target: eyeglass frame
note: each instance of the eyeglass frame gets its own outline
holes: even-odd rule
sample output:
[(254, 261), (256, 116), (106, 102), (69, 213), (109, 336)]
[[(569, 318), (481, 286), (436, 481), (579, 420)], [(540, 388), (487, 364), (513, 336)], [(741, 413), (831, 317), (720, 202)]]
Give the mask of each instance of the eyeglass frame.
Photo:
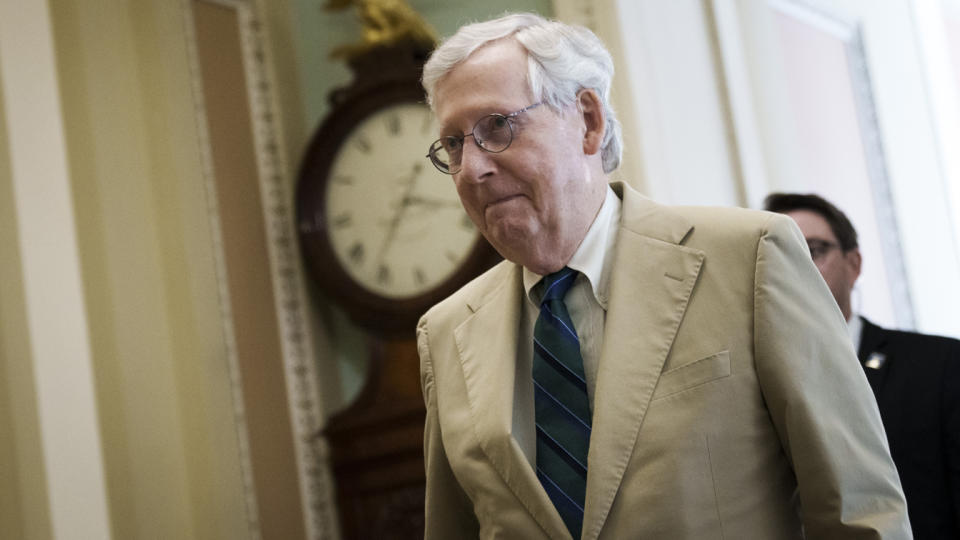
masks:
[(840, 243), (817, 239), (809, 239), (807, 242), (807, 246), (812, 260), (816, 262), (824, 259), (829, 253), (835, 249), (838, 249), (845, 253), (850, 250), (844, 248)]
[[(425, 157), (429, 159), (436, 169), (445, 174), (452, 175), (459, 173), (462, 168), (462, 157), (457, 169), (454, 171), (451, 163), (445, 171), (440, 165), (440, 161), (435, 155), (438, 146), (443, 140), (452, 138), (458, 139), (462, 147), (467, 137), (473, 137), (478, 148), (488, 153), (501, 153), (510, 147), (514, 138), (513, 125), (513, 119), (519, 115), (544, 104), (543, 100), (535, 103), (514, 112), (508, 114), (492, 113), (482, 116), (474, 125), (473, 130), (469, 133), (459, 136), (450, 135), (441, 137), (431, 143), (428, 153)], [(476, 138), (475, 133), (478, 125), (489, 117), (500, 117), (506, 119), (510, 136), (508, 141), (502, 149), (496, 150), (491, 150), (484, 147), (481, 141)]]

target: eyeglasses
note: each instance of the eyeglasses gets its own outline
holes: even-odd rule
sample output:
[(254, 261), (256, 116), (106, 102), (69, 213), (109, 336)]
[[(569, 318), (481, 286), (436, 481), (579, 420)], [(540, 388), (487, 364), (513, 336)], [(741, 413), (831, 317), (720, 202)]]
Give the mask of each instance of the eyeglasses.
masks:
[(819, 261), (826, 257), (828, 253), (834, 249), (839, 249), (842, 247), (837, 243), (815, 239), (809, 239), (807, 243), (811, 256), (814, 261)]
[(513, 139), (513, 119), (523, 113), (539, 106), (543, 102), (538, 102), (512, 113), (505, 115), (495, 113), (484, 116), (475, 124), (471, 133), (461, 136), (445, 136), (437, 140), (431, 145), (427, 156), (438, 170), (446, 174), (455, 174), (460, 171), (463, 153), (464, 140), (471, 135), (480, 149), (490, 153), (501, 153), (509, 147)]

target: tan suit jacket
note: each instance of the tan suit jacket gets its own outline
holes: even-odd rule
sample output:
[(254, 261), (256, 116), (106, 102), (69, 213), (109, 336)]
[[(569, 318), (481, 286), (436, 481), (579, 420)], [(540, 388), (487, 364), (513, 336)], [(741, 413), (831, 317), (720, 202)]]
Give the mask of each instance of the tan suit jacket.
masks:
[[(873, 396), (847, 336), (843, 319), (791, 219), (780, 215), (735, 209), (664, 207), (647, 200), (628, 187), (613, 184), (623, 201), (623, 215), (614, 257), (602, 352), (597, 376), (582, 539), (720, 539), (831, 538), (910, 538), (905, 504)], [(521, 266), (504, 261), (429, 311), (418, 324), (422, 385), (427, 411), (425, 441), (427, 538), (570, 539), (570, 535), (511, 434), (516, 352), (523, 291)]]

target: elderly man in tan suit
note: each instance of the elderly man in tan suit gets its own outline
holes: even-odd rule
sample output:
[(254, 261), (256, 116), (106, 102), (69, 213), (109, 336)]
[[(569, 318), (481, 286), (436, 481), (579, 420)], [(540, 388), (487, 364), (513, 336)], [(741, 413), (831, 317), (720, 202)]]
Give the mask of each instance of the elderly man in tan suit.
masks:
[(424, 70), (424, 84), (442, 130), (428, 153), (437, 169), (452, 175), (465, 210), (492, 245), (507, 259), (429, 311), (417, 326), (426, 414), (426, 538), (590, 539), (653, 538), (669, 539), (910, 538), (905, 503), (871, 392), (846, 335), (842, 317), (812, 262), (796, 226), (784, 216), (736, 209), (664, 207), (607, 178), (620, 160), (620, 133), (609, 99), (613, 63), (600, 41), (588, 31), (524, 14), (464, 27), (435, 51)]

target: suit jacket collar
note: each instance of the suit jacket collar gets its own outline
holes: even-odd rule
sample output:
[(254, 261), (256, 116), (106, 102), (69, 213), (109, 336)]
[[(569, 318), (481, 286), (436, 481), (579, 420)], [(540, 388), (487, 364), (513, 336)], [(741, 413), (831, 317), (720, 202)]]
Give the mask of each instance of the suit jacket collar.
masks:
[[(705, 258), (702, 252), (681, 245), (692, 229), (690, 223), (674, 212), (650, 201), (622, 183), (613, 183), (613, 190), (623, 199), (623, 212), (613, 262), (609, 303), (594, 402), (593, 425), (588, 461), (588, 476), (583, 539), (598, 538), (638, 439), (639, 429)], [(481, 289), (466, 301), (473, 313), (454, 332), (476, 434), (484, 453), (507, 485), (551, 538), (569, 538), (569, 534), (515, 440), (511, 436), (516, 348), (523, 290), (521, 266), (506, 262), (487, 277), (496, 283)]]

